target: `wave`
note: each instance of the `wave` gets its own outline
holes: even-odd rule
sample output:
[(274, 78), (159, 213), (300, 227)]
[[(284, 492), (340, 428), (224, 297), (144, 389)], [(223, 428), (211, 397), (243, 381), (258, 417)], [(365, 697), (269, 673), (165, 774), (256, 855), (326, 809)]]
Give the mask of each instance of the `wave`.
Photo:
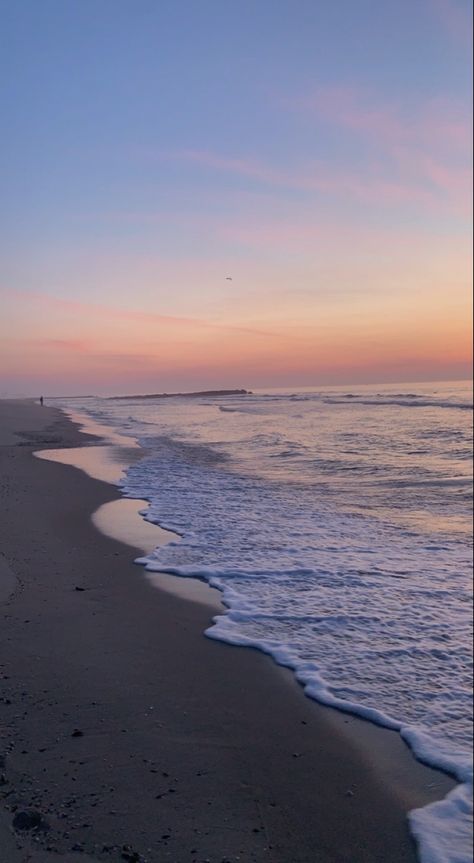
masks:
[[(265, 636), (246, 635), (241, 626), (250, 618), (253, 626), (270, 624), (275, 620), (273, 615), (261, 613), (240, 601), (227, 571), (224, 583), (217, 573), (200, 570), (193, 573), (222, 592), (223, 601), (229, 610), (226, 614), (213, 617), (213, 625), (204, 632), (207, 637), (233, 645), (256, 648), (272, 657), (278, 664), (293, 670), (306, 695), (321, 704), (359, 717), (398, 732), (420, 761), (455, 777), (460, 783), (445, 799), (409, 813), (410, 828), (419, 846), (421, 863), (471, 863), (470, 822), (472, 811), (472, 765), (469, 755), (461, 755), (458, 750), (438, 737), (399, 719), (380, 707), (375, 707), (334, 694), (334, 685), (328, 685), (317, 661), (307, 660), (288, 642)], [(293, 630), (295, 625), (302, 622), (315, 626), (329, 624), (325, 617), (285, 614), (279, 619)], [(164, 567), (147, 557), (137, 560), (149, 569), (189, 576), (189, 568), (185, 572), (179, 567)], [(344, 615), (336, 615), (331, 623), (343, 627), (355, 621)], [(358, 623), (363, 627), (370, 626), (374, 619), (360, 614)], [(403, 661), (407, 651), (397, 651), (397, 661)], [(256, 576), (247, 576), (249, 581)]]
[[(423, 399), (413, 395), (402, 398), (389, 398), (385, 397), (369, 398), (363, 398), (355, 395), (344, 397), (354, 399), (358, 405), (373, 407), (387, 407), (394, 406), (405, 407), (434, 408), (464, 410), (472, 411), (474, 407), (472, 403)], [(346, 404), (344, 398), (330, 398), (324, 398), (325, 404), (342, 405)]]
[[(472, 763), (468, 754), (461, 755), (458, 749), (435, 735), (428, 734), (421, 728), (402, 721), (385, 710), (337, 695), (325, 679), (318, 662), (307, 660), (290, 643), (270, 637), (266, 633), (261, 637), (245, 634), (242, 625), (250, 619), (253, 627), (271, 625), (275, 619), (274, 615), (261, 612), (242, 602), (238, 592), (232, 586), (233, 580), (252, 582), (259, 574), (244, 576), (226, 571), (224, 582), (222, 571), (164, 566), (148, 557), (136, 560), (148, 569), (168, 572), (181, 577), (197, 576), (221, 591), (224, 605), (228, 607), (228, 613), (214, 617), (212, 625), (204, 632), (207, 637), (233, 645), (255, 648), (271, 656), (277, 664), (291, 669), (307, 696), (324, 705), (357, 716), (391, 730), (397, 731), (412, 750), (416, 758), (431, 767), (442, 770), (456, 778), (459, 784), (446, 798), (421, 809), (414, 810), (409, 813), (410, 828), (419, 848), (421, 863), (470, 863), (472, 856), (470, 821), (472, 814)], [(280, 622), (294, 630), (295, 625), (305, 623), (313, 627), (329, 625), (327, 618), (310, 615), (287, 614), (280, 615)], [(335, 615), (331, 625), (344, 627), (355, 622), (346, 615)], [(360, 614), (358, 624), (365, 628), (372, 624), (374, 619)], [(403, 662), (408, 652), (398, 650), (396, 659)]]

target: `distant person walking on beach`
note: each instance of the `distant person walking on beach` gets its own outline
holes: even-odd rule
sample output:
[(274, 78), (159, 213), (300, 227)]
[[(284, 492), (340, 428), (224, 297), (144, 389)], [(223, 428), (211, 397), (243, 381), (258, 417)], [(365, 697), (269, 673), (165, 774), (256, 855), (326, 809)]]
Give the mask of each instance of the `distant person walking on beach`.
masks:
[(40, 405), (43, 406), (43, 402), (44, 402), (43, 396), (40, 396), (39, 402), (40, 400)]

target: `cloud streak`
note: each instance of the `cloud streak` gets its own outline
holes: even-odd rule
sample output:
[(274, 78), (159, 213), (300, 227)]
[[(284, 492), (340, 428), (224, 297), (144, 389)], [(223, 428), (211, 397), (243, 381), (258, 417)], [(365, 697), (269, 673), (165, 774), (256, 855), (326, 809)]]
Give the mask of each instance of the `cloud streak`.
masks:
[(431, 99), (419, 104), (400, 106), (379, 102), (376, 95), (360, 88), (340, 86), (316, 87), (310, 95), (285, 102), (286, 106), (316, 120), (321, 120), (361, 138), (384, 163), (380, 169), (394, 177), (389, 186), (412, 191), (412, 199), (424, 199), (426, 203), (436, 195), (444, 204), (465, 212), (470, 208), (472, 123), (470, 113), (465, 105), (443, 98)]
[[(29, 291), (19, 291), (7, 289), (3, 291), (13, 299), (20, 300), (26, 303), (35, 303), (43, 307), (73, 315), (85, 315), (94, 319), (118, 321), (148, 325), (154, 325), (183, 330), (193, 330), (212, 331), (223, 334), (234, 333), (268, 337), (273, 335), (270, 331), (228, 323), (181, 316), (165, 315), (159, 313), (128, 309), (121, 309), (107, 305), (57, 297), (43, 292)], [(78, 350), (85, 349), (83, 340), (69, 340), (64, 340), (64, 347), (76, 345)], [(61, 345), (62, 339), (50, 339), (43, 342), (57, 347)]]
[(365, 204), (387, 207), (410, 205), (429, 211), (444, 209), (465, 212), (469, 204), (466, 192), (470, 176), (469, 170), (445, 165), (419, 152), (412, 152), (399, 146), (391, 145), (390, 153), (396, 171), (373, 160), (358, 170), (348, 170), (320, 161), (314, 161), (296, 170), (275, 169), (254, 159), (235, 158), (208, 151), (188, 150), (177, 151), (162, 158), (180, 161), (213, 171), (246, 178), (266, 186), (317, 194), (342, 200), (353, 199)]
[(343, 168), (335, 163), (321, 160), (310, 160), (297, 167), (274, 165), (252, 157), (215, 152), (203, 149), (185, 149), (155, 154), (161, 159), (182, 162), (200, 169), (243, 178), (267, 187), (300, 191), (343, 199), (349, 198), (371, 205), (389, 207), (414, 206), (425, 211), (444, 211), (464, 214), (470, 211), (471, 155), (471, 117), (466, 105), (444, 98), (429, 99), (422, 103), (390, 104), (379, 99), (375, 93), (350, 85), (318, 86), (309, 94), (288, 99), (275, 97), (279, 106), (305, 117), (309, 121), (340, 129), (345, 136), (348, 132), (366, 144), (367, 154), (362, 164)]
[(377, 141), (384, 141), (387, 145), (404, 144), (440, 149), (445, 148), (467, 151), (470, 145), (471, 122), (467, 107), (450, 99), (441, 98), (429, 99), (420, 104), (411, 104), (407, 101), (404, 107), (384, 101), (380, 102), (376, 94), (366, 89), (351, 86), (327, 85), (317, 87), (308, 95), (282, 102), (287, 107), (320, 117)]

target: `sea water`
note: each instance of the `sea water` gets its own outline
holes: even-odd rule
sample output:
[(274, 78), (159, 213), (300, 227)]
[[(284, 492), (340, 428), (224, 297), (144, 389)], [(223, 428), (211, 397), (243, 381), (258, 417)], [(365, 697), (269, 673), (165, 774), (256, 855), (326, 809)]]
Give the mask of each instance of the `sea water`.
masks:
[(215, 617), (205, 635), (234, 644), (255, 646), (292, 669), (309, 697), (398, 730), (419, 759), (453, 773), (460, 783), (447, 799), (411, 813), (410, 820), (423, 863), (470, 862), (472, 690), (471, 571), (472, 394), (468, 384), (409, 385), (341, 389), (260, 391), (249, 395), (138, 400), (90, 399), (63, 403), (137, 439), (147, 454), (131, 466), (121, 484), (125, 495), (150, 501), (145, 518), (179, 534), (180, 538), (140, 560), (148, 569), (202, 579), (221, 591), (228, 611)]

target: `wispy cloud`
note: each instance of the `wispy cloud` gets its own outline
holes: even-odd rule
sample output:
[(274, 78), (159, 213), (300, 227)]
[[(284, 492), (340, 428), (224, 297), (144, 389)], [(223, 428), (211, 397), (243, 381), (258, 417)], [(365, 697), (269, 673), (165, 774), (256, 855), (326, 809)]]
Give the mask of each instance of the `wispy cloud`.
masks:
[[(207, 151), (184, 150), (166, 154), (161, 157), (181, 161), (215, 171), (247, 178), (267, 186), (318, 194), (343, 200), (351, 199), (371, 205), (391, 207), (406, 204), (425, 209), (446, 209), (465, 210), (468, 205), (468, 197), (465, 191), (469, 178), (469, 169), (452, 167), (407, 146), (408, 136), (402, 135), (402, 127), (394, 122), (391, 117), (372, 113), (350, 118), (346, 115), (338, 115), (338, 122), (346, 122), (355, 130), (367, 132), (381, 136), (386, 141), (392, 163), (391, 168), (374, 158), (367, 161), (363, 168), (348, 170), (321, 160), (310, 162), (294, 170), (273, 167), (251, 158), (237, 158)], [(454, 125), (445, 131), (460, 140), (463, 136), (461, 126)], [(391, 134), (391, 128), (398, 133)]]
[(441, 204), (449, 209), (466, 212), (470, 206), (472, 123), (468, 107), (445, 98), (432, 99), (420, 104), (395, 105), (378, 99), (377, 95), (361, 88), (335, 85), (315, 88), (311, 94), (284, 102), (288, 108), (304, 113), (307, 117), (340, 127), (365, 141), (370, 148), (372, 163), (377, 159), (379, 173), (387, 179), (373, 184), (369, 172), (365, 182), (388, 200), (409, 199)]
[[(182, 330), (192, 330), (211, 331), (225, 335), (226, 333), (247, 334), (267, 337), (272, 335), (271, 331), (222, 322), (181, 316), (164, 315), (159, 313), (130, 309), (122, 309), (108, 305), (75, 300), (54, 296), (43, 292), (10, 290), (4, 288), (3, 293), (17, 300), (21, 300), (27, 303), (35, 303), (52, 310), (65, 312), (72, 315), (86, 316), (93, 321), (98, 318), (109, 322), (114, 321), (162, 326)], [(66, 339), (63, 346), (72, 348), (75, 343), (77, 350), (87, 349), (83, 340)], [(45, 345), (48, 341), (51, 346), (61, 346), (61, 339), (42, 340)]]
[(467, 149), (470, 144), (470, 117), (467, 106), (442, 97), (430, 99), (420, 104), (418, 100), (401, 105), (391, 104), (385, 98), (381, 100), (375, 92), (360, 87), (337, 85), (327, 85), (314, 88), (310, 94), (282, 101), (285, 106), (314, 114), (371, 138), (389, 144), (429, 145), (430, 149), (443, 147)]
[[(69, 351), (76, 353), (82, 353), (87, 352), (90, 348), (90, 342), (82, 339), (65, 339), (45, 338), (33, 341), (33, 344), (40, 348), (50, 348), (54, 350), (58, 350), (62, 352)], [(30, 339), (30, 344), (32, 343)]]

